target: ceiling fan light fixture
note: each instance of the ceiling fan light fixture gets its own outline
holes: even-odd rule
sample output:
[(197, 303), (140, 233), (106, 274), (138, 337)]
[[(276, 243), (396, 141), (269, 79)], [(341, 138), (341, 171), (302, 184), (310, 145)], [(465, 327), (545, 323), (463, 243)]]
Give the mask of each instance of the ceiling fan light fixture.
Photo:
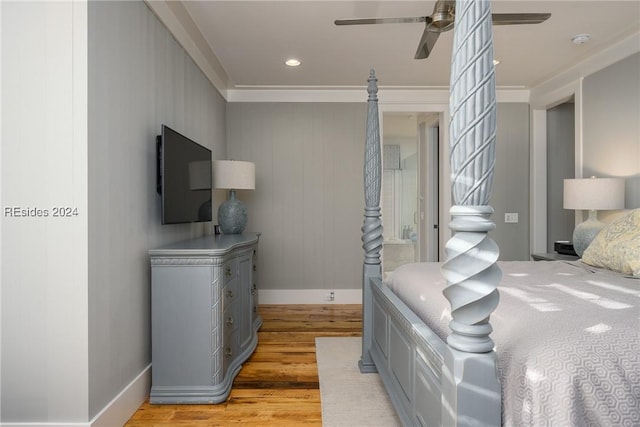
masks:
[(444, 32), (448, 31), (452, 29), (454, 25), (454, 21), (452, 19), (451, 21), (447, 20), (441, 20), (439, 21), (434, 21), (430, 23), (428, 29), (433, 32)]
[(428, 24), (430, 31), (440, 32), (444, 32), (449, 30), (453, 27), (455, 18), (454, 19), (454, 15), (451, 11), (447, 10), (443, 11), (434, 12), (431, 17), (431, 22)]
[(455, 2), (451, 1), (437, 1), (434, 8), (429, 25), (430, 31), (440, 32), (444, 32), (449, 30), (453, 27), (455, 18)]
[(290, 58), (285, 61), (285, 64), (290, 67), (296, 67), (300, 65), (301, 65), (301, 61), (295, 58)]

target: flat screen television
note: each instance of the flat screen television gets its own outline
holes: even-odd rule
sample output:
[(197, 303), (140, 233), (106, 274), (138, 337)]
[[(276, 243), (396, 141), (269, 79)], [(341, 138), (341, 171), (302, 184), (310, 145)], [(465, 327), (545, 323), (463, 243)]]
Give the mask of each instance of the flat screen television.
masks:
[(165, 125), (162, 125), (161, 135), (157, 135), (157, 191), (161, 197), (161, 214), (162, 224), (173, 224), (212, 221), (211, 183), (212, 172), (211, 168), (212, 151), (197, 143)]

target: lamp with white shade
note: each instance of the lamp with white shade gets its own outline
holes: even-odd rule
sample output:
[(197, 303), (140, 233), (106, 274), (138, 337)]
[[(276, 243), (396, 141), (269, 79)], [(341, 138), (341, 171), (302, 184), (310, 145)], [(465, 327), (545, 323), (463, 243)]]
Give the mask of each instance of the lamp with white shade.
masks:
[(575, 227), (573, 235), (573, 243), (575, 252), (581, 257), (587, 247), (605, 225), (597, 219), (597, 210), (616, 210), (624, 208), (624, 178), (600, 178), (592, 177), (583, 179), (564, 179), (564, 196), (563, 205), (564, 209), (585, 210), (589, 211), (588, 219)]
[(236, 190), (255, 190), (255, 164), (251, 162), (231, 160), (218, 160), (213, 162), (213, 175), (214, 185), (216, 189), (229, 189), (229, 198), (219, 206), (218, 213), (218, 220), (221, 231), (225, 234), (241, 234), (244, 230), (248, 219), (246, 207), (236, 196)]

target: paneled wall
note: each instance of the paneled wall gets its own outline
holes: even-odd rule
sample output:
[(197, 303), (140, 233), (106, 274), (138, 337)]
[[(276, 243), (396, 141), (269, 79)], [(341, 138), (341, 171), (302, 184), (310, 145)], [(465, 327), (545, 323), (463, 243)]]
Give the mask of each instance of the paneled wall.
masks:
[[(261, 288), (269, 290), (360, 289), (362, 260), (361, 233), (364, 206), (362, 169), (366, 108), (364, 104), (298, 103), (228, 103), (227, 108), (227, 152), (230, 158), (256, 162), (256, 190), (240, 192), (239, 197), (247, 203), (249, 212), (249, 229), (263, 232), (260, 247)], [(501, 247), (501, 260), (527, 260), (529, 256), (528, 222), (529, 204), (529, 109), (526, 103), (511, 103), (498, 106), (497, 161), (494, 189), (491, 203), (495, 210), (493, 218), (498, 226), (491, 234)], [(518, 224), (504, 224), (505, 212), (515, 212), (520, 215)]]
[(604, 69), (586, 77), (583, 84), (583, 176), (588, 177), (593, 175), (601, 177), (622, 177), (626, 179), (626, 209), (640, 208), (640, 53), (636, 53)]
[[(490, 204), (495, 210), (492, 218), (497, 228), (488, 234), (496, 241), (500, 249), (500, 260), (529, 260), (529, 106), (525, 103), (499, 103), (497, 107), (496, 160), (493, 188)], [(518, 213), (518, 223), (505, 223), (505, 213)]]
[(160, 225), (160, 198), (155, 189), (156, 169), (155, 139), (163, 123), (212, 150), (214, 158), (225, 158), (225, 101), (166, 29), (143, 2), (89, 2), (89, 292), (89, 366), (90, 416), (95, 415), (150, 363), (150, 272), (147, 250), (167, 242), (196, 237), (203, 233), (203, 225)]
[(363, 91), (363, 104), (304, 103), (229, 103), (227, 107), (227, 152), (230, 159), (254, 161), (256, 165), (256, 191), (240, 191), (238, 195), (247, 205), (249, 214), (248, 229), (261, 232), (259, 265), (261, 289), (359, 289), (361, 285), (362, 254), (360, 229), (363, 219), (364, 207), (362, 170), (366, 114), (366, 92)]
[[(88, 207), (87, 192), (86, 88), (87, 74), (86, 34), (87, 30), (86, 5), (80, 2), (0, 2), (2, 54), (1, 88), (2, 176), (2, 235), (0, 333), (1, 364), (0, 369), (0, 423), (55, 420), (68, 423), (86, 420), (87, 410), (87, 238)], [(69, 207), (69, 215), (61, 216), (67, 211), (54, 211), (60, 207)], [(15, 212), (7, 213), (6, 207), (17, 208)]]
[[(137, 377), (148, 370), (150, 362), (150, 276), (147, 249), (168, 242), (202, 235), (203, 225), (160, 226), (160, 201), (155, 189), (155, 138), (163, 122), (213, 150), (215, 158), (225, 157), (225, 101), (143, 2), (2, 2), (2, 205), (49, 211), (47, 215), (2, 218), (2, 323), (1, 422), (35, 425), (86, 423), (92, 420)], [(129, 407), (107, 419), (96, 419), (103, 425), (121, 425), (131, 413)], [(53, 207), (71, 207), (72, 217), (54, 217)], [(125, 402), (134, 409), (140, 402)]]

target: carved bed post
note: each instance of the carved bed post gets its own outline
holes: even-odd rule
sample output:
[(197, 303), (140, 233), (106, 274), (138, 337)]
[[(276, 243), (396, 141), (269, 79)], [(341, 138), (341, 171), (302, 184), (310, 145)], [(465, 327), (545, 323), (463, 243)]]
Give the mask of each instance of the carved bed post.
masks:
[(363, 320), (362, 354), (359, 363), (360, 372), (365, 373), (378, 372), (369, 353), (372, 340), (372, 297), (370, 279), (382, 277), (380, 255), (383, 239), (382, 235), (383, 231), (381, 217), (380, 201), (382, 165), (378, 117), (377, 80), (374, 70), (371, 70), (368, 82), (368, 108), (366, 128), (364, 171), (364, 186), (365, 202), (364, 223), (362, 229), (362, 238), (365, 255), (363, 267)]
[(501, 395), (494, 344), (489, 335), (493, 331), (488, 319), (500, 301), (497, 286), (501, 278), (501, 272), (496, 263), (499, 253), (497, 245), (486, 234), (496, 226), (490, 219), (493, 210), (488, 204), (491, 192), (495, 158), (496, 109), (495, 72), (493, 61), (492, 24), (490, 1), (485, 0), (471, 1), (457, 0), (456, 5), (454, 42), (452, 61), (450, 107), (451, 114), (450, 131), (450, 155), (453, 205), (451, 209), (453, 237), (446, 243), (447, 259), (442, 268), (442, 273), (447, 280), (447, 286), (443, 292), (451, 305), (451, 322), (442, 380), (442, 424), (447, 426), (476, 425), (501, 425)]

